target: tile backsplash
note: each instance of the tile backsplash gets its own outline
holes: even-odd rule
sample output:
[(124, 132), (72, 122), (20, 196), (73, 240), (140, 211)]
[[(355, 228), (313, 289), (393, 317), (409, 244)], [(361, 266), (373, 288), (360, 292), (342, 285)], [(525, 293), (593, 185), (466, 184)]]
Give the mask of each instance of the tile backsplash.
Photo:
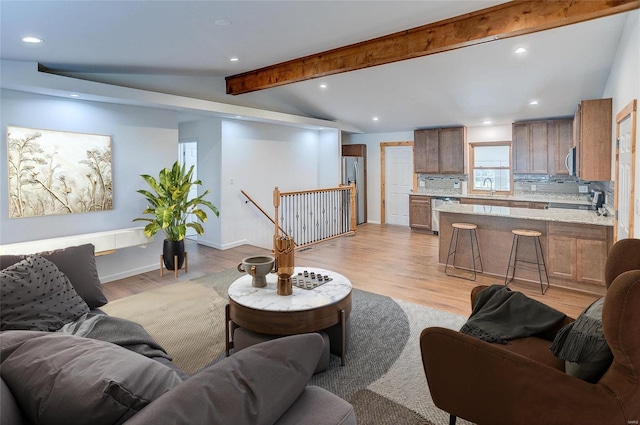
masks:
[(613, 181), (608, 181), (604, 182), (592, 182), (592, 188), (594, 189), (603, 191), (605, 195), (605, 205), (612, 211), (614, 210), (613, 205), (614, 207), (614, 193), (615, 185)]
[[(544, 175), (534, 175), (516, 174), (514, 177), (514, 194), (526, 195), (531, 194), (583, 195), (587, 196), (589, 193), (580, 193), (580, 186), (588, 186), (588, 192), (592, 190), (602, 190), (605, 194), (605, 204), (611, 208), (613, 205), (613, 191), (614, 187), (613, 182), (608, 181), (604, 182), (588, 181), (583, 181), (575, 177), (559, 175), (552, 176)], [(418, 191), (423, 190), (439, 190), (448, 191), (453, 194), (457, 193), (461, 194), (462, 190), (453, 186), (457, 182), (468, 182), (468, 175), (444, 175), (418, 174)], [(425, 183), (422, 187), (421, 182)]]
[[(437, 190), (454, 190), (454, 183), (459, 182), (464, 182), (468, 181), (467, 176), (465, 175), (440, 175), (422, 174), (418, 174), (418, 189)], [(424, 182), (424, 186), (419, 185), (422, 180)], [(461, 188), (460, 191), (461, 194)]]
[(579, 186), (590, 186), (589, 182), (583, 182), (575, 177), (567, 176), (526, 175), (514, 175), (514, 192), (528, 193), (527, 192), (562, 194), (580, 194)]

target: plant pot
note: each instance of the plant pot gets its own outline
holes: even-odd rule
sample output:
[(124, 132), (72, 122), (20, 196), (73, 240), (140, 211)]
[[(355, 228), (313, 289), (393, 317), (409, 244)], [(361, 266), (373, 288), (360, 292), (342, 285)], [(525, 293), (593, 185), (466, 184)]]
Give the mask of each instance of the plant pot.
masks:
[[(176, 241), (170, 241), (165, 239), (163, 245), (163, 259), (165, 266), (167, 270), (173, 270), (180, 269), (184, 266), (185, 254), (184, 240)], [(177, 256), (177, 264), (175, 264), (174, 257)]]

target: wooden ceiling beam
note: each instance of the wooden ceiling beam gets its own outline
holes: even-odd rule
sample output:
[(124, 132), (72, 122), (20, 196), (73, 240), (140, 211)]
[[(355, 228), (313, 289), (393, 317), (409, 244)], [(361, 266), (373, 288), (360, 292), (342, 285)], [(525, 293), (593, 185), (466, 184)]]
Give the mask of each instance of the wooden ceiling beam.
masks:
[(493, 41), (569, 25), (640, 8), (640, 0), (517, 0), (449, 19), (315, 54), (232, 76), (226, 77), (226, 94), (236, 95), (307, 80), (434, 54)]

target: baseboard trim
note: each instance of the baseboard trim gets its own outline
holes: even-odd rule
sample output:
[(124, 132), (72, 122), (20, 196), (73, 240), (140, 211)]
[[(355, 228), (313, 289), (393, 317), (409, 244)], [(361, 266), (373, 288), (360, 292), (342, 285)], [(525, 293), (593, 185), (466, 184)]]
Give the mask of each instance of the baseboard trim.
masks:
[(159, 270), (159, 263), (157, 262), (152, 265), (149, 265), (126, 271), (106, 276), (99, 276), (100, 282), (103, 284), (114, 281), (126, 278), (151, 271), (155, 271)]
[(196, 241), (198, 244), (210, 247), (221, 250), (224, 250), (234, 248), (243, 245), (249, 244), (249, 242), (245, 239), (226, 244), (222, 244), (213, 243), (201, 240)]

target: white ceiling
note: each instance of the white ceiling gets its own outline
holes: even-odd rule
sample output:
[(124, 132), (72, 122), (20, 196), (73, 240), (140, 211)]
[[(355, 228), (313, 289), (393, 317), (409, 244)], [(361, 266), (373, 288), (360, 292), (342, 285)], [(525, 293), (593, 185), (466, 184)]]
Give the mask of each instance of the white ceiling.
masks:
[[(498, 125), (518, 120), (572, 115), (579, 100), (602, 97), (627, 13), (525, 36), (497, 41), (477, 46), (236, 96), (226, 95), (224, 77), (422, 25), (499, 4), (501, 1), (112, 1), (0, 1), (0, 55), (2, 59), (37, 62), (69, 75), (102, 82), (232, 104), (259, 108), (341, 122), (367, 133), (404, 131), (422, 127), (456, 125), (477, 126), (487, 119)], [(27, 45), (20, 40), (27, 34), (45, 39), (43, 44)], [(519, 46), (527, 47), (527, 53), (518, 57), (512, 51)], [(230, 21), (230, 25), (217, 25), (218, 20)], [(320, 90), (319, 83), (327, 83), (328, 89)], [(539, 105), (531, 107), (529, 101), (539, 100)], [(240, 61), (229, 62), (235, 55)]]

